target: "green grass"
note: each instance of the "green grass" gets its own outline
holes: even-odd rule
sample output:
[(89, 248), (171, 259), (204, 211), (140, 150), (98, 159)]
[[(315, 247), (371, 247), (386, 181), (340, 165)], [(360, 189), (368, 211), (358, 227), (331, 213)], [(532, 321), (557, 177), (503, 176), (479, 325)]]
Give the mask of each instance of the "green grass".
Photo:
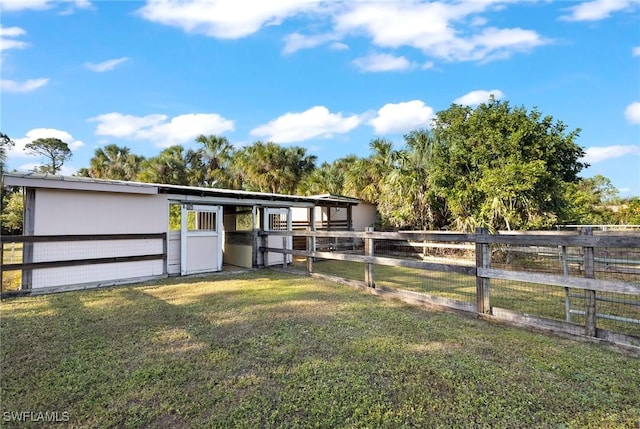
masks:
[(2, 411), (68, 412), (70, 427), (285, 427), (370, 427), (637, 427), (640, 422), (640, 359), (601, 346), (503, 326), (448, 313), (432, 312), (324, 281), (262, 270), (237, 276), (166, 280), (160, 284), (123, 287), (5, 300), (0, 305), (1, 377), (0, 388)]
[[(400, 267), (376, 265), (374, 269), (375, 284), (419, 292), (466, 302), (476, 303), (476, 284), (475, 277), (460, 274), (429, 271)], [(491, 283), (491, 306), (558, 320), (565, 320), (565, 288), (538, 284), (493, 279)], [(364, 281), (364, 264), (356, 262), (331, 260), (314, 262), (314, 272), (328, 274), (354, 280)], [(608, 314), (640, 320), (640, 306), (597, 301), (597, 313)], [(602, 319), (597, 319), (599, 327), (623, 333), (640, 336), (640, 325), (636, 324)], [(599, 296), (616, 299), (634, 300), (638, 303), (638, 297), (611, 293), (600, 293)], [(572, 298), (572, 309), (584, 310), (584, 300)], [(572, 315), (572, 321), (579, 324), (584, 323), (584, 316)], [(304, 269), (302, 260), (297, 260), (297, 268)], [(582, 294), (581, 290), (573, 289), (571, 294)]]

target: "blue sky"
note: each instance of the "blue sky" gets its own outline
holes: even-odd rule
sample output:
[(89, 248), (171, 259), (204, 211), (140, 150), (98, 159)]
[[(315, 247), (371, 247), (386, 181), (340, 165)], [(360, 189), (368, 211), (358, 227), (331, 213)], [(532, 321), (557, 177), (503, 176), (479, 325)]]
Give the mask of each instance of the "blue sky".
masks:
[(39, 160), (23, 153), (24, 144), (39, 137), (58, 137), (70, 144), (74, 155), (62, 171), (68, 175), (87, 165), (96, 148), (112, 143), (127, 146), (135, 153), (151, 157), (172, 143), (194, 148), (193, 139), (200, 134), (220, 134), (239, 147), (260, 140), (305, 147), (321, 161), (330, 161), (351, 153), (366, 157), (371, 139), (384, 136), (401, 146), (403, 133), (428, 126), (433, 115), (454, 103), (476, 105), (492, 94), (517, 106), (533, 107), (582, 131), (577, 142), (587, 150), (585, 177), (601, 174), (611, 179), (622, 196), (640, 196), (640, 0), (553, 1), (424, 1), (198, 0), (98, 1), (0, 0), (1, 130), (17, 142), (9, 157), (9, 168), (30, 169)]

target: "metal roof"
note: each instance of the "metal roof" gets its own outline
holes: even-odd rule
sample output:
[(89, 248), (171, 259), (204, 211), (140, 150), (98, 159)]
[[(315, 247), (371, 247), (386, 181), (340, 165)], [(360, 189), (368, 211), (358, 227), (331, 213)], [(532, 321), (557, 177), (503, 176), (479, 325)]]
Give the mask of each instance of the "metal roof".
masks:
[(266, 201), (281, 201), (318, 204), (327, 203), (343, 205), (358, 205), (359, 200), (351, 198), (326, 194), (314, 196), (304, 196), (214, 188), (136, 182), (78, 177), (31, 173), (5, 173), (2, 179), (5, 186), (23, 186), (37, 188), (62, 189), (143, 194), (154, 194), (161, 193), (179, 195), (192, 195), (204, 197), (220, 197), (241, 200), (248, 199)]
[(319, 200), (325, 200), (334, 202), (335, 201), (343, 202), (349, 204), (359, 204), (361, 200), (354, 198), (335, 194), (327, 193), (325, 194), (314, 195), (313, 197)]

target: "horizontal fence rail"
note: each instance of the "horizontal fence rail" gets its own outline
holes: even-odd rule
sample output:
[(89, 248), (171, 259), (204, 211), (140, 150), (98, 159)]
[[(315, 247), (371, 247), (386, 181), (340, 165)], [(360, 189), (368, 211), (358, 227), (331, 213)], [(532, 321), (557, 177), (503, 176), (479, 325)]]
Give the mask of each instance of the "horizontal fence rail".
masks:
[[(501, 232), (493, 235), (481, 228), (474, 234), (449, 232), (413, 231), (402, 232), (362, 231), (262, 231), (263, 244), (259, 249), (265, 256), (272, 252), (306, 258), (306, 273), (364, 287), (371, 292), (458, 310), (471, 311), (484, 318), (508, 321), (515, 324), (601, 339), (640, 348), (640, 273), (633, 268), (640, 265), (640, 233), (610, 235), (605, 232), (594, 235), (590, 228), (584, 228), (579, 235), (575, 231), (525, 232)], [(416, 276), (421, 272), (465, 277), (470, 279), (462, 289), (473, 290), (473, 301), (460, 301), (453, 298), (378, 284), (375, 279), (384, 280), (381, 274), (374, 274), (374, 265), (401, 269), (418, 270)], [(550, 296), (549, 300), (562, 309), (552, 317), (500, 307), (509, 300), (496, 292), (500, 284), (509, 282), (519, 285), (511, 289), (526, 289), (530, 295), (518, 299), (526, 301), (542, 300), (542, 290)], [(323, 260), (362, 264), (364, 281), (342, 278), (329, 269), (330, 275), (317, 273), (313, 265)], [(267, 246), (267, 236), (296, 237), (306, 240), (306, 250), (287, 248), (285, 239), (281, 247)], [(350, 240), (354, 247), (342, 246), (347, 250), (318, 251), (318, 239)], [(606, 305), (619, 305), (625, 314), (617, 315), (595, 310)], [(623, 329), (600, 326), (597, 320), (624, 323)], [(525, 259), (523, 268), (512, 262), (514, 258)]]
[[(138, 234), (106, 234), (84, 235), (53, 235), (31, 236), (0, 236), (0, 248), (2, 255), (2, 262), (0, 266), (0, 280), (2, 287), (2, 297), (31, 293), (33, 284), (33, 272), (37, 270), (88, 266), (90, 265), (124, 263), (161, 260), (163, 264), (162, 275), (167, 275), (167, 233), (140, 233)], [(40, 261), (34, 261), (35, 246), (52, 245), (59, 243), (96, 243), (96, 247), (99, 242), (123, 242), (118, 246), (113, 246), (105, 252), (114, 253), (113, 256), (90, 257), (91, 251), (81, 257), (70, 257), (64, 258), (65, 251), (60, 249), (54, 249), (49, 252), (53, 254), (52, 259)], [(150, 253), (138, 252), (128, 255), (123, 255), (126, 251), (122, 249), (124, 243), (141, 240), (161, 240), (161, 251)], [(15, 290), (5, 290), (6, 273), (20, 271), (19, 286), (13, 285)], [(14, 262), (16, 251), (16, 244), (23, 246), (19, 250), (21, 262)], [(10, 249), (5, 249), (6, 244), (11, 244)], [(64, 249), (68, 250), (68, 246)]]
[(33, 243), (56, 242), (83, 241), (131, 240), (150, 239), (166, 239), (166, 233), (139, 233), (135, 234), (103, 234), (81, 235), (53, 235), (31, 236), (0, 236), (0, 243)]

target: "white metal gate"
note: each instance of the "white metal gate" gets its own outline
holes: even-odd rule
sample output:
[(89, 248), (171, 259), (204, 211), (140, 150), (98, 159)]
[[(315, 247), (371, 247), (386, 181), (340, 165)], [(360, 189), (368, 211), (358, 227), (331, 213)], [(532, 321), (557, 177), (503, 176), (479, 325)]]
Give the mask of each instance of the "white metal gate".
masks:
[[(292, 227), (291, 210), (287, 208), (265, 208), (264, 213), (264, 223), (263, 227), (265, 231), (291, 231)], [(268, 247), (283, 249), (283, 248), (292, 249), (292, 237), (272, 236), (268, 236), (267, 243)], [(268, 265), (272, 265), (283, 264), (285, 255), (286, 256), (287, 263), (292, 263), (292, 255), (286, 255), (278, 253), (269, 252), (267, 256), (267, 261)]]
[(222, 237), (222, 206), (211, 206), (183, 204), (181, 210), (181, 275), (218, 271), (222, 270)]

